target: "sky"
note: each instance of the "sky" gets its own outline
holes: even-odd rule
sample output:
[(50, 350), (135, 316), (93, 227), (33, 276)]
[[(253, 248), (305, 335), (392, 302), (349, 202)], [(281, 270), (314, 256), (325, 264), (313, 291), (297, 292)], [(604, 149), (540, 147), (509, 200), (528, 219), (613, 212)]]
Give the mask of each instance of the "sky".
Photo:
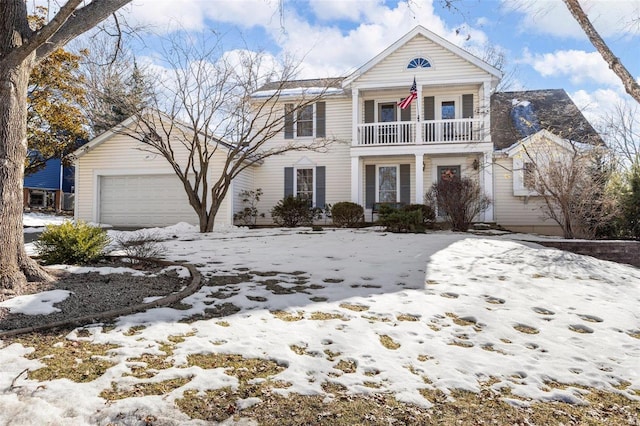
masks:
[[(261, 50), (277, 57), (292, 56), (301, 62), (299, 78), (344, 76), (364, 64), (417, 25), (421, 25), (452, 42), (480, 56), (487, 45), (505, 53), (507, 72), (513, 70), (509, 85), (512, 90), (563, 88), (593, 122), (603, 110), (627, 97), (620, 82), (592, 46), (560, 0), (459, 0), (452, 2), (453, 8), (446, 8), (442, 0), (175, 0), (135, 0), (123, 13), (128, 22), (149, 29), (133, 45), (137, 55), (154, 61), (158, 40), (171, 34), (191, 35), (212, 30), (223, 35), (223, 44), (226, 50), (240, 49)], [(613, 50), (634, 76), (640, 77), (640, 55), (636, 54), (640, 37), (640, 0), (582, 0), (582, 4), (597, 28)]]
[[(637, 309), (640, 298), (640, 269), (548, 248), (523, 240), (537, 237), (521, 234), (495, 234), (473, 235), (465, 233), (392, 234), (372, 228), (354, 230), (336, 229), (310, 233), (295, 229), (259, 229), (233, 228), (201, 235), (194, 226), (179, 224), (149, 231), (164, 241), (166, 259), (193, 263), (204, 277), (244, 274), (244, 281), (203, 287), (176, 308), (157, 308), (118, 318), (114, 328), (102, 328), (99, 324), (69, 331), (54, 347), (74, 347), (78, 341), (116, 345), (105, 357), (114, 365), (90, 382), (78, 383), (65, 379), (39, 381), (27, 378), (24, 369), (39, 370), (47, 360), (29, 359), (30, 345), (0, 343), (0, 424), (59, 424), (72, 425), (124, 423), (136, 416), (154, 415), (161, 424), (199, 424), (184, 417), (174, 403), (188, 390), (204, 391), (238, 386), (238, 379), (226, 369), (186, 365), (191, 354), (239, 354), (247, 358), (272, 359), (285, 368), (271, 379), (289, 382), (290, 387), (272, 390), (276, 393), (322, 394), (325, 381), (342, 384), (352, 393), (386, 392), (399, 400), (429, 408), (432, 402), (420, 390), (480, 389), (481, 383), (489, 382), (492, 390), (511, 389), (502, 396), (514, 404), (526, 404), (523, 400), (582, 402), (585, 387), (595, 387), (637, 398), (640, 388), (639, 359), (640, 318)], [(73, 294), (52, 291), (11, 299), (0, 304), (16, 313), (47, 316)], [(178, 378), (188, 378), (176, 388), (168, 387), (164, 395), (135, 397), (107, 402), (99, 396), (103, 390), (128, 388)], [(168, 356), (166, 368), (160, 366), (155, 375), (133, 377), (134, 359), (146, 354)], [(233, 304), (238, 312), (204, 320), (201, 314)], [(235, 400), (237, 411), (261, 402), (260, 397)], [(103, 267), (101, 273), (141, 272), (131, 269)], [(25, 215), (31, 226), (43, 225), (44, 217)], [(109, 230), (109, 236), (127, 239), (135, 233)], [(86, 268), (59, 265), (70, 272), (87, 272)], [(550, 386), (553, 381), (571, 386)]]

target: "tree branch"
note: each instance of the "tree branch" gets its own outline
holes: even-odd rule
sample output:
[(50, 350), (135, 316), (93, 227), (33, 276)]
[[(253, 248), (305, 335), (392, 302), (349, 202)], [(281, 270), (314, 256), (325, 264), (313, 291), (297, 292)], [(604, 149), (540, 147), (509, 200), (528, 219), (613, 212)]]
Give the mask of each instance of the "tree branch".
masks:
[(617, 75), (622, 82), (627, 93), (640, 103), (640, 85), (620, 61), (619, 57), (616, 57), (596, 30), (580, 5), (578, 0), (563, 0), (572, 15), (581, 27), (589, 39), (591, 43), (597, 50), (613, 72)]
[(36, 50), (36, 54), (38, 60), (46, 56), (75, 37), (89, 30), (121, 8), (133, 0), (94, 0), (86, 6), (76, 10), (75, 7), (83, 0), (69, 0), (58, 13), (51, 22), (40, 31), (44, 30), (58, 18), (64, 9), (75, 3), (70, 15), (63, 16), (64, 21), (55, 28), (46, 38), (38, 40), (38, 43), (33, 46)]

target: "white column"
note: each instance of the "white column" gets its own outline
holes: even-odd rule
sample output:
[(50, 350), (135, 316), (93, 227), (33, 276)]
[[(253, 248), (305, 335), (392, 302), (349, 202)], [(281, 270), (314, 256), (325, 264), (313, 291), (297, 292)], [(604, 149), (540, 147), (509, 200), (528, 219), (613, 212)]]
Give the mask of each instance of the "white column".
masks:
[(423, 204), (424, 200), (424, 172), (423, 168), (424, 154), (418, 152), (415, 156), (415, 204)]
[(489, 197), (492, 202), (489, 207), (484, 213), (484, 221), (489, 222), (495, 221), (494, 214), (494, 201), (495, 203), (494, 194), (493, 169), (493, 154), (491, 151), (485, 152), (482, 159), (481, 169), (484, 194)]
[(360, 181), (362, 176), (362, 169), (361, 164), (360, 157), (356, 156), (351, 158), (351, 201), (358, 204), (363, 205), (362, 198)]
[(486, 80), (483, 84), (483, 92), (482, 103), (481, 107), (484, 114), (483, 132), (483, 136), (482, 140), (486, 142), (491, 142), (490, 119), (490, 112), (491, 82)]
[(422, 103), (423, 103), (422, 88), (420, 84), (417, 84), (417, 88), (416, 111), (416, 143), (421, 144), (424, 142), (422, 120), (424, 120), (424, 117), (422, 117), (423, 110)]
[(353, 88), (352, 91), (352, 146), (356, 146), (358, 143), (358, 134), (359, 112), (359, 92), (357, 88)]

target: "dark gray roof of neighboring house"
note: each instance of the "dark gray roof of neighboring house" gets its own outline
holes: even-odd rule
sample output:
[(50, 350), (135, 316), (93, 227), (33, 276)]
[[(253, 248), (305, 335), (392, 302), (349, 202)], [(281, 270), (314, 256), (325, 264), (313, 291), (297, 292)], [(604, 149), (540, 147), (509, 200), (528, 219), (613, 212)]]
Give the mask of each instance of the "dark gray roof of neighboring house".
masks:
[(340, 88), (344, 77), (337, 77), (335, 78), (313, 79), (284, 81), (281, 81), (270, 82), (265, 84), (256, 91), (281, 90), (304, 88), (321, 87)]
[(494, 146), (496, 150), (505, 149), (522, 139), (540, 130), (545, 129), (562, 138), (584, 143), (597, 144), (603, 144), (601, 137), (594, 129), (568, 95), (563, 89), (551, 89), (547, 90), (540, 90), (505, 92), (494, 93), (491, 98), (491, 133)]

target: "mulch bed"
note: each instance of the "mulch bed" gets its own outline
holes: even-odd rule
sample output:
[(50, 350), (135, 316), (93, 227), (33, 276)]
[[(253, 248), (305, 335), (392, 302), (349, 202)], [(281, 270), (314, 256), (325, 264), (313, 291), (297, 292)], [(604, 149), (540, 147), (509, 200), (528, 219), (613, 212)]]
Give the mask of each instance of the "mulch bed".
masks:
[(68, 298), (61, 302), (53, 305), (61, 311), (45, 315), (28, 315), (11, 313), (5, 308), (0, 308), (0, 331), (5, 331), (28, 327), (38, 326), (60, 321), (96, 314), (107, 311), (141, 304), (146, 297), (161, 297), (179, 291), (189, 283), (190, 278), (180, 278), (174, 270), (167, 273), (158, 273), (164, 268), (156, 265), (144, 264), (137, 265), (116, 261), (89, 266), (108, 267), (120, 267), (139, 268), (145, 272), (145, 276), (134, 276), (129, 273), (124, 273), (101, 275), (97, 272), (81, 273), (74, 273), (58, 270), (47, 270), (56, 279), (49, 283), (31, 283), (27, 293), (34, 293), (56, 289), (67, 290), (71, 292)]

